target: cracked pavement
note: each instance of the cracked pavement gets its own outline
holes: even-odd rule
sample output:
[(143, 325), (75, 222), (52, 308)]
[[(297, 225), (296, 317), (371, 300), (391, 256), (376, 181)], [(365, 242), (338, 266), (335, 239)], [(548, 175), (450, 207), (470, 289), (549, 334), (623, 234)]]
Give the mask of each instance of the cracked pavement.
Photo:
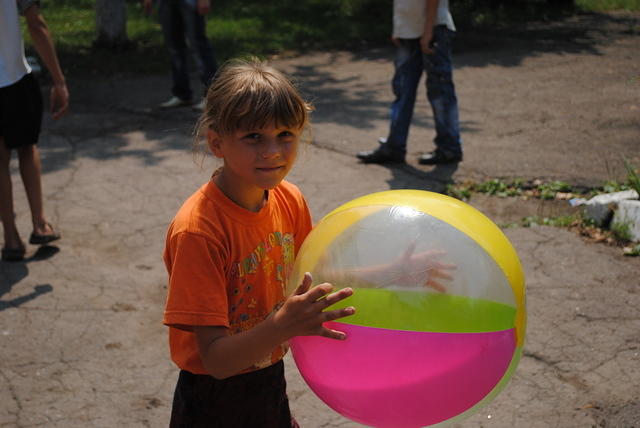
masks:
[[(52, 222), (60, 228), (63, 238), (50, 247), (30, 247), (24, 263), (0, 263), (0, 427), (166, 427), (177, 371), (169, 359), (166, 332), (161, 322), (167, 279), (161, 258), (166, 226), (184, 199), (208, 179), (215, 165), (210, 158), (194, 163), (190, 134), (197, 115), (189, 110), (160, 111), (153, 108), (168, 94), (168, 77), (124, 75), (103, 79), (71, 79), (72, 113), (56, 123), (46, 118), (41, 143), (46, 210)], [(449, 180), (520, 177), (562, 180), (578, 185), (592, 185), (624, 176), (620, 153), (640, 166), (640, 14), (586, 15), (530, 28), (508, 39), (492, 36), (459, 38), (455, 72), (465, 144), (465, 160), (460, 166), (434, 169), (417, 165), (414, 155), (431, 149), (432, 124), (422, 89), (419, 94), (409, 145), (409, 164), (397, 168), (359, 164), (352, 155), (375, 144), (377, 137), (386, 134), (392, 53), (387, 47), (356, 52), (332, 51), (272, 60), (273, 64), (298, 78), (303, 92), (315, 103), (313, 144), (306, 147), (290, 178), (305, 192), (316, 220), (337, 206), (357, 196), (381, 190), (407, 188), (442, 191)], [(589, 243), (567, 229), (540, 227), (504, 229), (523, 263), (527, 285), (528, 325), (524, 355), (512, 380), (494, 401), (457, 427), (640, 427), (640, 258), (624, 258), (619, 248)], [(302, 381), (290, 358), (286, 357), (287, 373), (292, 410), (303, 427), (358, 427), (321, 403)], [(565, 202), (524, 201), (476, 195), (469, 201), (500, 225), (531, 215), (559, 215), (572, 212)], [(12, 168), (18, 225), (24, 237), (30, 233), (30, 215), (14, 159)]]

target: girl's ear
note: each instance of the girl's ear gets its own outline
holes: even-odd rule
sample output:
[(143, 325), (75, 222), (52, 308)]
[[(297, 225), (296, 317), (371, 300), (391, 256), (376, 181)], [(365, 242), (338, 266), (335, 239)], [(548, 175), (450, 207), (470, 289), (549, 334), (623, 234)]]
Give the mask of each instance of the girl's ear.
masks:
[(223, 158), (224, 156), (222, 152), (221, 145), (221, 137), (218, 133), (211, 129), (208, 129), (207, 134), (207, 143), (209, 148), (213, 154), (215, 156), (219, 158)]

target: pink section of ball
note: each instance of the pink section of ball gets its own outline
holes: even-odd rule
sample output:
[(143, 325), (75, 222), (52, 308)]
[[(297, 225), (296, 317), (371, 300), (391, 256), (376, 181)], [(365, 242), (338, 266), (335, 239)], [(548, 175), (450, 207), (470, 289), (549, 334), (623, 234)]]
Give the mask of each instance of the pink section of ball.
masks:
[(314, 336), (297, 337), (291, 340), (291, 346), (296, 364), (309, 386), (324, 402), (338, 412), (358, 422), (375, 427), (423, 427), (449, 419), (467, 410), (485, 397), (496, 385), (506, 372), (516, 348), (514, 329), (495, 332), (477, 333), (437, 333), (391, 330), (350, 325), (334, 322), (326, 326), (347, 333), (347, 340), (340, 341)]

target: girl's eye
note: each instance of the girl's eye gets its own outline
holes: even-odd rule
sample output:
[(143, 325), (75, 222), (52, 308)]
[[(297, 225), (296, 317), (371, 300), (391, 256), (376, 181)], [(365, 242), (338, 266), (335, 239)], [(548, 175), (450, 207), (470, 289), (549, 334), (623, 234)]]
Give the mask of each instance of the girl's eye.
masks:
[(285, 130), (287, 131), (283, 131), (278, 134), (279, 137), (284, 138), (289, 137), (293, 137), (294, 135), (291, 131)]
[(258, 133), (249, 133), (244, 136), (243, 139), (248, 141), (252, 143), (260, 140), (260, 134)]

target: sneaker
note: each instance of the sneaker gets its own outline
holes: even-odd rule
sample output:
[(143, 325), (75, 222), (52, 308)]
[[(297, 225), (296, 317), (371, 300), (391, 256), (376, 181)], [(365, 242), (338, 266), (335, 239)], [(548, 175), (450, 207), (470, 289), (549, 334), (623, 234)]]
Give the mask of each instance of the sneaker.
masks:
[(386, 144), (388, 140), (381, 138), (377, 141), (381, 144), (377, 149), (373, 150), (359, 152), (356, 156), (362, 163), (369, 164), (369, 163), (382, 164), (405, 163), (405, 154), (391, 149)]
[(160, 104), (159, 107), (165, 109), (174, 108), (184, 106), (192, 105), (192, 101), (190, 100), (184, 100), (175, 96), (173, 96), (168, 100)]
[(437, 165), (458, 163), (462, 161), (463, 158), (462, 153), (451, 153), (438, 150), (420, 155), (418, 159), (418, 163), (424, 165)]
[(204, 110), (206, 106), (206, 99), (203, 98), (198, 102), (194, 104), (193, 104), (191, 108), (196, 111), (200, 111), (200, 112), (204, 111)]

